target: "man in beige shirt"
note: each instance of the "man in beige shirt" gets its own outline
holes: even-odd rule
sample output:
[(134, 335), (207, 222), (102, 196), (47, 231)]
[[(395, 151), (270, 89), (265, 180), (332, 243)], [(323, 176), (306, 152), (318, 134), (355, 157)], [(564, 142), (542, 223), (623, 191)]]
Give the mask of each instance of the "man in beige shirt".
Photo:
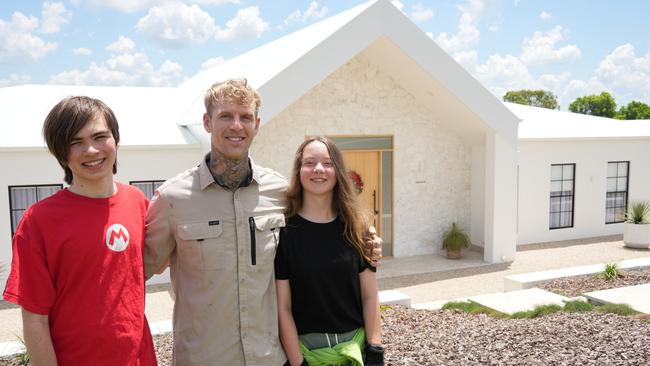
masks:
[[(273, 266), (280, 230), (285, 224), (284, 219), (286, 180), (276, 172), (256, 165), (248, 156), (249, 148), (259, 129), (258, 111), (261, 103), (259, 93), (243, 80), (229, 80), (214, 84), (205, 94), (206, 112), (203, 117), (204, 127), (211, 136), (211, 152), (196, 166), (167, 181), (158, 189), (151, 202), (147, 217), (145, 255), (144, 259), (146, 276), (150, 277), (170, 260), (172, 286), (175, 296), (173, 321), (174, 331), (173, 365), (240, 365), (279, 366), (287, 361), (278, 338), (277, 308)], [(380, 245), (381, 239), (377, 238), (368, 247)], [(381, 257), (381, 251), (375, 249), (375, 257)]]

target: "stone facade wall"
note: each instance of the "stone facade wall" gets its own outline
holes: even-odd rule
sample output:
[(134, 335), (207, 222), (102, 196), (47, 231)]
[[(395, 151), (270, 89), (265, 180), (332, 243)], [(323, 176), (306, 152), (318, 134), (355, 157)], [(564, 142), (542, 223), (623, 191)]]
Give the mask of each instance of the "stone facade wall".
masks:
[(394, 219), (393, 254), (397, 257), (435, 253), (440, 248), (442, 231), (454, 220), (469, 231), (471, 192), (471, 148), (444, 125), (453, 121), (438, 122), (426, 107), (417, 103), (414, 98), (394, 80), (371, 64), (362, 56), (357, 56), (313, 88), (272, 120), (262, 126), (250, 153), (257, 163), (273, 168), (288, 177), (290, 173), (292, 160), (297, 148), (307, 135), (393, 135), (394, 197), (393, 215)]

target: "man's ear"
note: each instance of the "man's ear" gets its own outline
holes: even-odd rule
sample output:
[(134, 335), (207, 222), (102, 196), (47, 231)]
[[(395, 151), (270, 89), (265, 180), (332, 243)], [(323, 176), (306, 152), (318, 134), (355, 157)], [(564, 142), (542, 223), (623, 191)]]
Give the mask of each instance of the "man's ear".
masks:
[(260, 117), (258, 116), (256, 116), (255, 127), (255, 128), (256, 133), (259, 129), (260, 125)]
[(206, 132), (211, 133), (211, 129), (210, 118), (209, 114), (206, 111), (203, 116), (203, 125)]

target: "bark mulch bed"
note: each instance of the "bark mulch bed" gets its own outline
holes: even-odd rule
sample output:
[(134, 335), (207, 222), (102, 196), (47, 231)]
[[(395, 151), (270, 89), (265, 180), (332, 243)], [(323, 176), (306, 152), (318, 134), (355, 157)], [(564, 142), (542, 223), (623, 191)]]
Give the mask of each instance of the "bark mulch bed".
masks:
[(644, 267), (639, 269), (619, 270), (620, 277), (608, 280), (604, 279), (601, 274), (585, 275), (581, 276), (561, 278), (539, 284), (538, 287), (548, 291), (569, 297), (576, 297), (588, 292), (603, 290), (622, 287), (638, 285), (650, 283), (650, 267)]
[[(513, 320), (493, 318), (483, 314), (474, 315), (455, 310), (419, 310), (394, 307), (383, 311), (383, 340), (386, 347), (386, 365), (402, 365), (406, 366), (423, 365), (650, 365), (650, 323), (634, 318), (596, 312), (574, 313), (556, 313), (538, 318)], [(154, 337), (160, 366), (171, 365), (171, 334)], [(19, 366), (18, 362), (0, 359), (0, 365)]]

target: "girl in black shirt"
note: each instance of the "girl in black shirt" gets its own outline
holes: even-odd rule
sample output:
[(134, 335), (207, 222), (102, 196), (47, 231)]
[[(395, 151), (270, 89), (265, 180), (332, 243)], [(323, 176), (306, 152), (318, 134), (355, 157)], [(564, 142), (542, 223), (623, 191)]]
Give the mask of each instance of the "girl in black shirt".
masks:
[(375, 271), (364, 251), (364, 236), (367, 226), (345, 168), (341, 152), (331, 141), (322, 137), (307, 139), (298, 149), (294, 162), (291, 182), (288, 190), (287, 225), (282, 231), (275, 261), (275, 270), (280, 330), (280, 336), (288, 361), (286, 365), (296, 366), (314, 364), (354, 365), (383, 365), (383, 350), (381, 346), (379, 316), (379, 305)]

